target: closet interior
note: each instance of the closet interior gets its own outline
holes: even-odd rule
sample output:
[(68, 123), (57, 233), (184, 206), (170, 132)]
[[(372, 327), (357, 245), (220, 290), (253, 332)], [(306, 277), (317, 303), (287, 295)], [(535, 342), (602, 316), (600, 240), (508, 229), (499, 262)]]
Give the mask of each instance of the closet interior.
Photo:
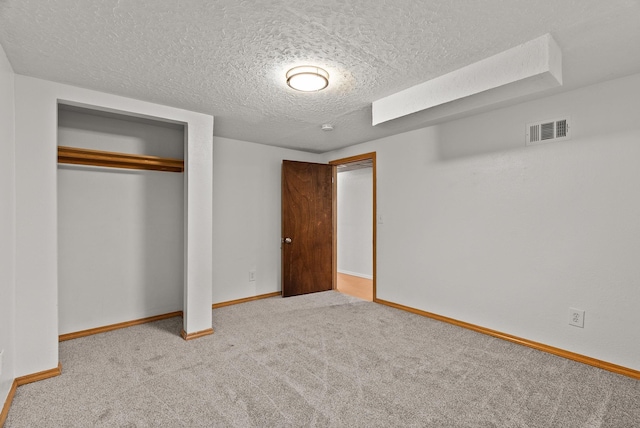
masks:
[(184, 264), (184, 156), (185, 134), (184, 125), (60, 104), (58, 108), (58, 288), (59, 334), (66, 334), (183, 310)]

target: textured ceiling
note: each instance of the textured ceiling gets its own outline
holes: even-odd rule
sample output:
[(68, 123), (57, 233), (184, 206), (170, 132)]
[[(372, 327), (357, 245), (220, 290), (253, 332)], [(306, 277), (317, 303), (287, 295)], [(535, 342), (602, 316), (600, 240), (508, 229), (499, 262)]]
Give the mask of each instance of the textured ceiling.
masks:
[[(371, 123), (371, 102), (551, 32), (563, 52), (564, 86), (553, 91), (565, 90), (629, 74), (640, 72), (640, 1), (630, 0), (455, 0), (350, 0), (300, 1), (259, 0), (251, 1), (229, 0), (92, 0), (0, 0), (0, 41), (17, 73), (215, 115), (215, 135), (279, 146), (321, 152), (423, 126), (427, 122), (418, 114), (373, 127)], [(289, 67), (311, 64), (324, 67), (331, 75), (329, 88), (319, 93), (300, 93), (287, 88), (284, 76)], [(331, 133), (320, 130), (321, 123), (332, 123), (335, 129)]]

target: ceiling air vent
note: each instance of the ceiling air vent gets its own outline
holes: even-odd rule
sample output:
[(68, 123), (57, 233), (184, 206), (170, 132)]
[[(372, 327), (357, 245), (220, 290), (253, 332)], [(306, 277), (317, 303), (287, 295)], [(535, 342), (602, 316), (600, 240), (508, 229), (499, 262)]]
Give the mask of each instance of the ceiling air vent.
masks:
[(532, 145), (545, 143), (549, 142), (566, 140), (570, 139), (570, 127), (568, 118), (564, 118), (560, 119), (548, 120), (527, 124), (526, 131), (526, 145)]

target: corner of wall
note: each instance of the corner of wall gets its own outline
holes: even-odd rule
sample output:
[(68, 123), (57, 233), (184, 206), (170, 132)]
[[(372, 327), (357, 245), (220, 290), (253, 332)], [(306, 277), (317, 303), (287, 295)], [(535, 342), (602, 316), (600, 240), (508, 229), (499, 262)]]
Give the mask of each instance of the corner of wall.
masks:
[(4, 142), (0, 146), (0, 198), (3, 202), (0, 207), (0, 293), (3, 297), (0, 301), (0, 351), (3, 355), (0, 359), (0, 407), (2, 411), (0, 418), (0, 425), (8, 410), (15, 381), (14, 355), (15, 345), (15, 189), (15, 107), (14, 72), (1, 44), (0, 47), (0, 141)]

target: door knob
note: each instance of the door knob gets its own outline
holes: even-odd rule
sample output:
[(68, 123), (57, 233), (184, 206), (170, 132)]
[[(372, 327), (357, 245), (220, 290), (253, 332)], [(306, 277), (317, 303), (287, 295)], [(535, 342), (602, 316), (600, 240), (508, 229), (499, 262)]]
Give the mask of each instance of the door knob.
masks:
[(288, 237), (286, 238), (284, 238), (284, 243), (289, 244), (293, 243), (292, 242), (292, 239)]

